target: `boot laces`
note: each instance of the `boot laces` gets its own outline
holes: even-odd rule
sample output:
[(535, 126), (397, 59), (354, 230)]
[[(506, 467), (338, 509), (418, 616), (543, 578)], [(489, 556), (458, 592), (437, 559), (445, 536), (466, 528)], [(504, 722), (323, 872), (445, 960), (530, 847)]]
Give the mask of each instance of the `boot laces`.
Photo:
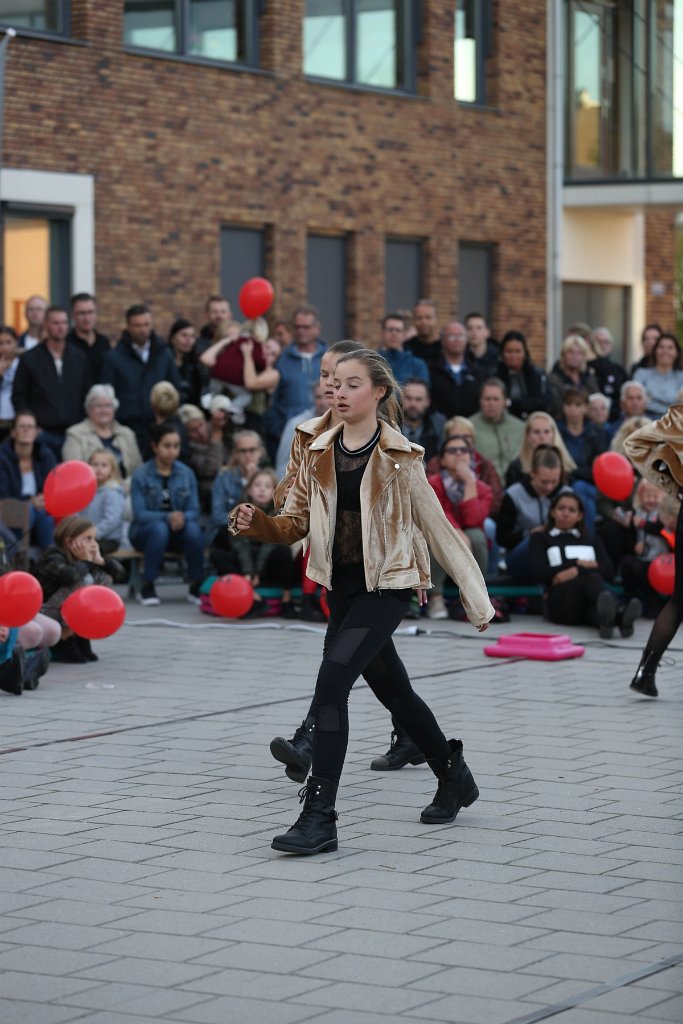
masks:
[(298, 742), (305, 736), (308, 731), (305, 719), (301, 724), (296, 730), (291, 742), (294, 746)]

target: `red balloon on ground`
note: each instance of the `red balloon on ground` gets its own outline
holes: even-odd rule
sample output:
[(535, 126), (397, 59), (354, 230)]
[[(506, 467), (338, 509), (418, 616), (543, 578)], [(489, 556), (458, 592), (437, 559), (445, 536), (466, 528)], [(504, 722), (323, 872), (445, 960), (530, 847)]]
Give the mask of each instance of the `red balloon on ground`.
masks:
[(37, 579), (28, 573), (19, 571), (13, 571), (0, 577), (0, 625), (11, 627), (20, 627), (31, 621), (40, 610), (43, 603), (43, 594), (42, 589)]
[(65, 622), (78, 636), (91, 640), (101, 639), (112, 635), (121, 627), (125, 618), (125, 606), (120, 596), (108, 587), (99, 585), (89, 585), (78, 589), (65, 600), (61, 607), (61, 614)]
[(89, 464), (78, 460), (69, 460), (54, 467), (47, 476), (44, 488), (45, 509), (53, 517), (61, 518), (80, 512), (91, 502), (97, 490), (97, 482), (94, 471)]
[(274, 298), (274, 291), (272, 285), (267, 279), (260, 277), (254, 277), (245, 282), (240, 291), (238, 302), (241, 310), (246, 317), (253, 318), (264, 315), (271, 306)]
[(210, 597), (213, 608), (219, 615), (229, 618), (240, 618), (250, 610), (254, 602), (254, 593), (251, 584), (242, 576), (235, 574), (231, 574), (219, 578), (213, 584), (210, 591)]
[(633, 468), (627, 458), (617, 452), (603, 452), (593, 461), (593, 475), (596, 486), (607, 497), (616, 501), (622, 501), (628, 498), (632, 493), (634, 485), (634, 473)]
[(658, 593), (665, 596), (673, 595), (675, 578), (675, 556), (672, 554), (661, 554), (650, 563), (647, 575), (650, 586)]

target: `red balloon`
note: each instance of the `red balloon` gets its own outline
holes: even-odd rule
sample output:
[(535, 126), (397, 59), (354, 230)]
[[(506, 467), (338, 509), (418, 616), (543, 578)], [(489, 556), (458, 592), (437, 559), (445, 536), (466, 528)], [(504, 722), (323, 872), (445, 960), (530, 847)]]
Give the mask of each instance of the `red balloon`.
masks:
[(675, 574), (675, 556), (671, 553), (659, 555), (650, 563), (647, 574), (649, 583), (652, 588), (661, 595), (668, 596), (672, 595), (674, 590)]
[(47, 476), (44, 488), (45, 507), (47, 512), (57, 518), (62, 518), (82, 511), (92, 500), (97, 490), (97, 482), (94, 471), (89, 464), (79, 460), (71, 460), (55, 466)]
[(272, 285), (267, 279), (260, 277), (255, 277), (248, 280), (242, 287), (239, 294), (239, 306), (244, 315), (250, 319), (264, 315), (271, 306), (274, 298), (274, 291)]
[(629, 461), (622, 455), (617, 452), (609, 451), (601, 454), (593, 461), (593, 475), (596, 486), (607, 497), (616, 501), (622, 501), (631, 496), (634, 485), (634, 471)]
[(210, 591), (210, 597), (214, 610), (222, 616), (229, 618), (239, 618), (245, 615), (251, 608), (254, 602), (254, 592), (250, 583), (242, 576), (234, 574), (221, 577), (214, 582)]
[(43, 594), (42, 589), (37, 579), (28, 573), (19, 571), (12, 571), (0, 577), (0, 625), (11, 627), (20, 627), (31, 621), (40, 610), (43, 603)]
[(101, 639), (112, 635), (121, 627), (125, 618), (125, 606), (120, 596), (108, 587), (100, 585), (89, 585), (80, 588), (68, 596), (61, 607), (61, 615), (66, 623), (78, 636), (91, 640)]

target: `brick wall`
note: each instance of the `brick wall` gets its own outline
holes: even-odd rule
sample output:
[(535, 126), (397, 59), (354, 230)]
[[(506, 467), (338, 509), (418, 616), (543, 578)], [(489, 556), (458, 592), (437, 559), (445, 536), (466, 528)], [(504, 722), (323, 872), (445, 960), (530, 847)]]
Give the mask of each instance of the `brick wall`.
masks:
[[(646, 305), (646, 322), (658, 322), (665, 331), (677, 331), (675, 300), (673, 274), (676, 258), (676, 232), (675, 225), (676, 209), (666, 207), (648, 211), (645, 220), (645, 275), (647, 284)], [(653, 294), (652, 284), (665, 286), (664, 294)]]
[(526, 331), (537, 357), (545, 348), (545, 0), (496, 3), (496, 46), (490, 69), (490, 109), (467, 108), (453, 102), (453, 3), (426, 2), (418, 63), (418, 95), (413, 98), (307, 82), (302, 74), (301, 31), (303, 0), (269, 2), (262, 20), (262, 72), (253, 73), (122, 52), (122, 1), (72, 0), (74, 33), (86, 46), (17, 37), (13, 42), (7, 75), (4, 151), (5, 166), (94, 174), (96, 182), (96, 277), (103, 327), (115, 334), (126, 305), (143, 298), (152, 302), (162, 331), (179, 312), (200, 321), (204, 297), (219, 286), (219, 225), (227, 223), (269, 227), (268, 271), (276, 290), (275, 314), (285, 314), (306, 295), (305, 231), (349, 233), (349, 303), (352, 333), (373, 340), (384, 303), (383, 242), (385, 234), (425, 238), (425, 291), (437, 301), (442, 322), (456, 313), (458, 239), (496, 244), (493, 328), (498, 335), (513, 325)]

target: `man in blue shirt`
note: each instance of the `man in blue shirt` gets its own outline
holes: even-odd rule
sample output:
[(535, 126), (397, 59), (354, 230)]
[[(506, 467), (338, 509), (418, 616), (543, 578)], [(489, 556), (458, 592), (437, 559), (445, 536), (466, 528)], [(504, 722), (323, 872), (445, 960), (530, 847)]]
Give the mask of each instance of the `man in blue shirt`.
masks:
[(379, 351), (389, 364), (399, 384), (404, 385), (408, 379), (421, 379), (429, 386), (430, 381), (428, 367), (425, 361), (403, 348), (406, 326), (403, 317), (397, 313), (388, 313), (381, 322), (382, 332)]

